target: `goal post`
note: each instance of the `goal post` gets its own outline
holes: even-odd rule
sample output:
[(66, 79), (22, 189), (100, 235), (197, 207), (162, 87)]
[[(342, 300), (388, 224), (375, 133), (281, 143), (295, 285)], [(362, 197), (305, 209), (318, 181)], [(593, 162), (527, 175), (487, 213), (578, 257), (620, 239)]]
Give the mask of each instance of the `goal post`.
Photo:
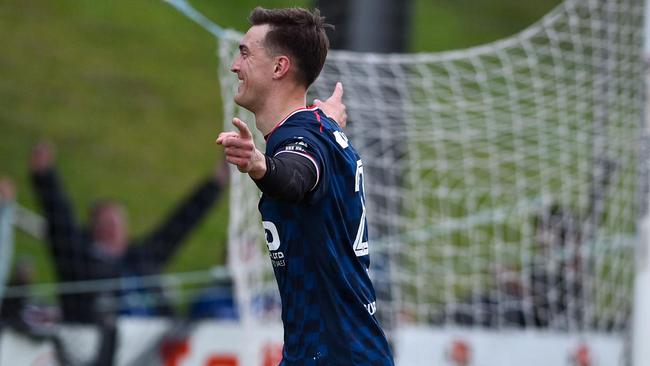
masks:
[[(645, 340), (650, 339), (650, 200), (647, 195), (650, 184), (650, 162), (647, 158), (650, 147), (650, 103), (650, 74), (646, 72), (645, 79), (644, 130), (644, 143), (641, 148), (645, 150), (645, 160), (641, 162), (641, 172), (640, 177), (645, 185), (644, 194), (640, 195), (640, 200), (643, 210), (643, 214), (640, 220), (639, 229), (639, 240), (636, 255), (636, 272), (634, 288), (634, 293), (632, 335), (632, 366), (644, 365), (650, 358), (650, 349), (646, 345)], [(643, 55), (647, 68), (650, 55), (650, 2), (646, 0), (644, 12), (644, 33)]]
[(635, 282), (634, 318), (632, 338), (633, 341), (632, 348), (633, 359), (632, 366), (643, 365), (650, 359), (650, 351), (645, 343), (650, 337), (650, 235), (650, 216), (646, 215), (641, 224), (641, 240), (639, 244), (637, 256), (637, 272)]
[[(471, 49), (431, 54), (380, 54), (331, 51), (320, 78), (311, 89), (310, 98), (328, 96), (337, 80), (344, 84), (349, 119), (346, 133), (364, 160), (370, 241), (371, 273), (375, 286), (390, 290), (388, 296), (378, 299), (378, 311), (389, 317), (398, 363), (406, 366), (413, 354), (451, 364), (461, 349), (488, 364), (551, 364), (585, 356), (604, 364), (617, 364), (628, 358), (634, 290), (635, 258), (640, 236), (639, 224), (647, 204), (647, 149), (642, 149), (647, 133), (643, 122), (645, 69), (642, 57), (644, 0), (567, 0), (526, 30), (507, 39)], [(244, 175), (232, 175), (229, 257), (237, 288), (240, 312), (249, 324), (279, 319), (279, 301), (257, 210), (258, 190)], [(240, 34), (228, 30), (219, 42), (220, 77), (226, 122), (235, 116), (252, 123), (252, 116), (232, 102), (238, 81), (228, 68), (237, 49)], [(385, 263), (372, 263), (372, 258), (381, 258)]]
[[(11, 263), (13, 258), (14, 240), (13, 230), (14, 212), (14, 206), (13, 202), (5, 202), (0, 195), (0, 300), (4, 298), (5, 289), (9, 280)], [(0, 302), (0, 308), (2, 305), (1, 300)]]

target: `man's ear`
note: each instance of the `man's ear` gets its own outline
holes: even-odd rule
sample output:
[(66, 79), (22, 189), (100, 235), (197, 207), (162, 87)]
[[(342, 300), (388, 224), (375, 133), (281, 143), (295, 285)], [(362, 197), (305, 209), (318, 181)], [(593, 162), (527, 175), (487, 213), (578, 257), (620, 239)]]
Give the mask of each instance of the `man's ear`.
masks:
[(273, 72), (273, 79), (280, 79), (286, 76), (291, 68), (291, 60), (285, 55), (275, 57), (275, 60)]

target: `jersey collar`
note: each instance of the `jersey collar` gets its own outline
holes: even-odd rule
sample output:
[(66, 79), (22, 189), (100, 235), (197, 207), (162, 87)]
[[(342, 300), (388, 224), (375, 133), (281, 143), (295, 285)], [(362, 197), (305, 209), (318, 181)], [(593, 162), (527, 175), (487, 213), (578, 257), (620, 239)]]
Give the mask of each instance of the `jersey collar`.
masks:
[(273, 127), (271, 131), (266, 135), (264, 137), (265, 141), (268, 141), (269, 138), (274, 131), (286, 122), (289, 118), (298, 113), (306, 111), (316, 111), (319, 107), (311, 105), (313, 106), (309, 106), (297, 109), (291, 112)]

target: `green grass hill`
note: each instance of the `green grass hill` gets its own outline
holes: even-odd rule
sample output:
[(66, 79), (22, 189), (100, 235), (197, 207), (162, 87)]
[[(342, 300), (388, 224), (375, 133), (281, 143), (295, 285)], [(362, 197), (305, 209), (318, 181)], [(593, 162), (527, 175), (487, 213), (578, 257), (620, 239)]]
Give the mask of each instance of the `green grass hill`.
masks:
[[(155, 0), (5, 0), (0, 3), (0, 175), (10, 176), (18, 187), (18, 200), (24, 206), (37, 209), (28, 179), (27, 160), (30, 148), (38, 139), (47, 139), (56, 145), (58, 166), (81, 222), (87, 219), (87, 206), (98, 198), (106, 197), (123, 201), (128, 209), (132, 233), (136, 236), (153, 227), (192, 186), (212, 171), (221, 158), (221, 150), (212, 144), (222, 126), (222, 110), (217, 75), (216, 40), (164, 2)], [(515, 0), (415, 0), (413, 6), (412, 51), (433, 51), (466, 47), (495, 40), (517, 32), (536, 20), (556, 4), (557, 0), (546, 0), (532, 3)], [(203, 269), (221, 262), (228, 218), (228, 201), (223, 200), (185, 245), (168, 268), (169, 272)], [(193, 0), (194, 5), (221, 26), (245, 30), (247, 13), (254, 7), (309, 6), (309, 1)], [(44, 244), (19, 233), (16, 240), (16, 256), (31, 255), (38, 261), (38, 281), (55, 281)]]

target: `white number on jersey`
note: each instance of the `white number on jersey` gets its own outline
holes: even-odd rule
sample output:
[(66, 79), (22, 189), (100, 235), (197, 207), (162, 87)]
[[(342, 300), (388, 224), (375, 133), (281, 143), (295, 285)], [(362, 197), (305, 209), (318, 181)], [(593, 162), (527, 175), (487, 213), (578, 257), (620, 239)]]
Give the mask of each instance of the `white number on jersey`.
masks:
[(353, 246), (355, 253), (357, 257), (368, 255), (369, 252), (367, 238), (365, 241), (364, 234), (366, 226), (366, 212), (364, 194), (363, 169), (363, 164), (361, 160), (358, 160), (356, 169), (355, 178), (355, 192), (358, 192), (362, 208), (362, 212), (358, 229), (355, 240)]

